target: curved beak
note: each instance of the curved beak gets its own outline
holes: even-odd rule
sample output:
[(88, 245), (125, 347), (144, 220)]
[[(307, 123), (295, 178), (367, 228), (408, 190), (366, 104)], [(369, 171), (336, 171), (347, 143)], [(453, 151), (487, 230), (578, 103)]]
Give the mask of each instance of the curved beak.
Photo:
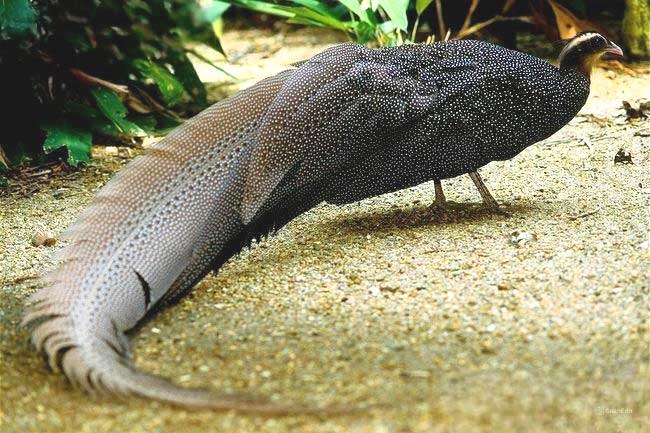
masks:
[(624, 58), (624, 54), (621, 48), (614, 43), (610, 41), (608, 45), (604, 51), (600, 59), (607, 60), (621, 60)]

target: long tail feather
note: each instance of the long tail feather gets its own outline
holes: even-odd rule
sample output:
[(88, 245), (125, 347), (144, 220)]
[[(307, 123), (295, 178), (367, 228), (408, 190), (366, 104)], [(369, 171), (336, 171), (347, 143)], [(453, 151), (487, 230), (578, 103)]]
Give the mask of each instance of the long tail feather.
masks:
[(307, 408), (289, 407), (198, 389), (182, 388), (165, 379), (138, 371), (131, 365), (129, 346), (124, 332), (132, 328), (170, 291), (194, 281), (207, 273), (232, 239), (241, 237), (243, 228), (239, 216), (240, 201), (237, 192), (242, 189), (243, 175), (242, 168), (256, 122), (292, 71), (286, 71), (208, 109), (171, 133), (145, 155), (137, 158), (99, 192), (94, 202), (63, 235), (71, 242), (58, 255), (61, 264), (50, 274), (44, 277), (45, 287), (30, 299), (22, 324), (32, 326), (32, 340), (37, 350), (43, 352), (54, 371), (62, 371), (72, 383), (91, 393), (123, 395), (137, 395), (191, 408), (233, 409), (267, 413), (310, 412)]

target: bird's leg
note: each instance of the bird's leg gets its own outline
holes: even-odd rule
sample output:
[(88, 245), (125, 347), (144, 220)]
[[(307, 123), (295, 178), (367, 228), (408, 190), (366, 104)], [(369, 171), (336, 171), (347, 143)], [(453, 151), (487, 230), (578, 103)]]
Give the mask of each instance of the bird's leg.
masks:
[(435, 178), (434, 182), (435, 194), (435, 198), (434, 205), (438, 207), (443, 208), (446, 206), (446, 200), (442, 187), (441, 181)]
[(447, 212), (449, 209), (449, 204), (446, 200), (443, 190), (441, 182), (438, 178), (434, 180), (435, 194), (435, 199), (433, 203), (429, 206), (429, 211), (438, 218), (445, 220), (447, 219)]
[(478, 190), (483, 200), (485, 206), (493, 212), (497, 214), (507, 216), (511, 216), (511, 213), (501, 209), (497, 201), (493, 197), (484, 183), (482, 179), (477, 171), (472, 172), (468, 173)]

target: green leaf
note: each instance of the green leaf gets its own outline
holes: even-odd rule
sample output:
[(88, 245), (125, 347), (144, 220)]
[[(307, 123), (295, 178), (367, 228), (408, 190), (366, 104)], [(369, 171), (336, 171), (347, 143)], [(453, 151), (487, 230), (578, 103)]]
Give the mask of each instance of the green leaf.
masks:
[(271, 3), (263, 1), (251, 0), (231, 0), (232, 4), (243, 8), (252, 10), (263, 13), (290, 18), (296, 15), (292, 11), (291, 13), (291, 8), (285, 7)]
[(131, 117), (132, 122), (138, 125), (142, 129), (151, 135), (155, 135), (158, 131), (157, 130), (157, 121), (154, 115), (150, 114), (145, 114), (143, 115), (135, 115)]
[(44, 126), (43, 128), (47, 134), (46, 140), (43, 144), (43, 149), (45, 153), (50, 153), (55, 150), (64, 147), (67, 149), (68, 155), (67, 161), (71, 166), (76, 166), (81, 162), (88, 162), (90, 158), (90, 154), (92, 145), (92, 136), (90, 133), (73, 128), (66, 125), (60, 125), (58, 126)]
[(140, 72), (143, 77), (151, 79), (156, 84), (165, 103), (170, 106), (173, 106), (183, 100), (187, 95), (183, 86), (167, 69), (159, 65), (148, 60), (138, 59), (133, 62), (136, 69)]
[(358, 16), (362, 20), (367, 22), (367, 15), (365, 11), (361, 6), (358, 0), (339, 0), (339, 2), (345, 6), (348, 10)]
[(323, 14), (305, 7), (294, 7), (290, 9), (295, 13), (294, 17), (289, 19), (288, 22), (316, 25), (344, 31), (350, 30), (350, 27), (344, 22), (339, 20), (331, 15)]
[(363, 21), (356, 22), (355, 30), (359, 44), (364, 44), (375, 38), (375, 33), (376, 27), (368, 23)]
[(171, 131), (178, 126), (181, 122), (176, 118), (171, 117), (162, 113), (153, 113), (156, 121), (156, 134), (164, 135)]
[(207, 94), (204, 85), (200, 80), (193, 65), (184, 53), (179, 53), (178, 55), (174, 55), (170, 60), (174, 69), (176, 76), (192, 99), (202, 106), (207, 106)]
[(333, 15), (324, 2), (317, 0), (292, 0), (294, 4), (300, 5), (317, 12), (320, 14), (325, 15), (333, 16)]
[(117, 95), (112, 90), (101, 87), (99, 88), (94, 88), (91, 92), (100, 111), (124, 134), (130, 136), (146, 136), (147, 134), (136, 124), (126, 119), (127, 109)]
[(399, 29), (406, 32), (408, 25), (408, 21), (406, 12), (408, 7), (409, 1), (407, 0), (379, 0), (379, 4), (384, 10)]
[(362, 0), (361, 3), (361, 8), (364, 9), (371, 10), (374, 12), (378, 9), (379, 5), (379, 0)]
[(0, 0), (0, 32), (10, 37), (22, 36), (27, 33), (35, 27), (37, 15), (29, 0)]
[(426, 10), (433, 0), (416, 0), (416, 11), (418, 15), (421, 15), (424, 10)]
[(221, 17), (230, 6), (231, 4), (216, 0), (207, 5), (200, 10), (204, 20), (211, 23), (215, 21)]
[(397, 28), (396, 24), (392, 21), (386, 21), (382, 23), (381, 23), (377, 26), (379, 30), (383, 33), (387, 35), (397, 30)]
[(105, 117), (103, 113), (88, 105), (79, 103), (74, 101), (68, 101), (61, 107), (66, 119), (70, 120), (74, 124), (82, 124), (88, 127), (89, 131), (100, 134), (118, 137), (122, 135), (121, 130), (111, 121)]

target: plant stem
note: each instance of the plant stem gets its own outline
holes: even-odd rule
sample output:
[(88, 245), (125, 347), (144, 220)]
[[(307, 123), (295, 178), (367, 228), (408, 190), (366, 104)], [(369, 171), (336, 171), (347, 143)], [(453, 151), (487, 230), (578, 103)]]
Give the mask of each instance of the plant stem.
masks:
[(439, 29), (440, 40), (443, 40), (445, 36), (446, 32), (446, 26), (444, 20), (442, 7), (441, 0), (436, 0), (435, 5), (436, 3), (436, 11)]
[(410, 40), (413, 43), (417, 42), (416, 41), (416, 37), (418, 26), (419, 26), (420, 14), (418, 14), (413, 27)]

